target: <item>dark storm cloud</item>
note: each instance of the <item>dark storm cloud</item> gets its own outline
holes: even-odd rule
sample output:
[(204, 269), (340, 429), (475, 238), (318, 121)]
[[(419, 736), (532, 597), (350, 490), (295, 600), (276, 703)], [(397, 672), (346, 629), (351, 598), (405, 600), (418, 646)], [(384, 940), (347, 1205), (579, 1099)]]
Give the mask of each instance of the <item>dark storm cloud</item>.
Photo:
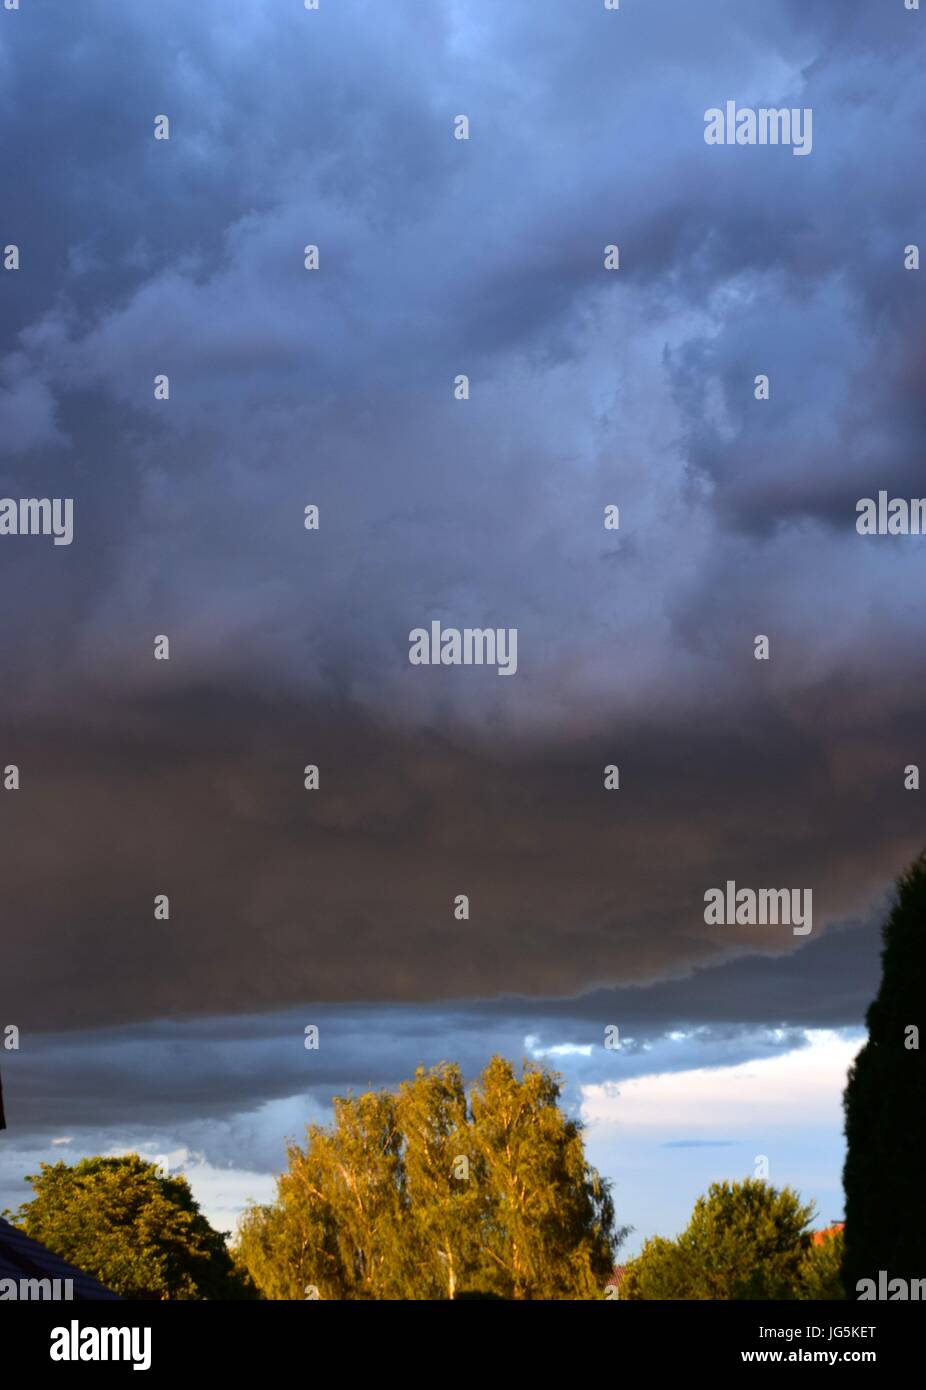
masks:
[[(572, 999), (505, 999), (462, 1006), (313, 1005), (285, 1013), (169, 1022), (60, 1035), (22, 1034), (20, 1051), (6, 1057), (5, 1084), (10, 1121), (21, 1138), (106, 1128), (116, 1115), (122, 1130), (161, 1132), (173, 1125), (189, 1140), (196, 1125), (204, 1126), (202, 1141), (214, 1161), (219, 1155), (221, 1124), (291, 1097), (302, 1097), (306, 1116), (326, 1112), (332, 1096), (360, 1087), (395, 1087), (418, 1067), (452, 1059), (473, 1079), (493, 1051), (512, 1057), (540, 1056), (556, 1069), (564, 1045), (573, 1082), (738, 1063), (803, 1046), (805, 1030), (859, 1028), (877, 984), (880, 935), (874, 922), (834, 931), (794, 953), (773, 958), (754, 954), (648, 986), (598, 990)], [(606, 1027), (619, 1027), (622, 1047), (615, 1054), (602, 1047)], [(319, 1050), (305, 1050), (303, 1033), (310, 1022), (319, 1028)], [(684, 1033), (685, 1047), (665, 1041)]]
[[(919, 713), (914, 693), (895, 699), (890, 740), (871, 727), (864, 708), (843, 710), (830, 744), (819, 735), (817, 713), (835, 705), (834, 692), (809, 693), (806, 714), (786, 713), (755, 696), (748, 715), (702, 709), (696, 730), (637, 720), (620, 731), (622, 791), (606, 794), (599, 773), (615, 744), (596, 735), (540, 759), (534, 749), (501, 758), (433, 733), (385, 734), (355, 711), (351, 719), (316, 705), (261, 701), (214, 688), (189, 697), (137, 703), (75, 735), (48, 726), (20, 739), (28, 781), (0, 804), (11, 866), (5, 889), (9, 933), (4, 978), (21, 1026), (48, 1028), (163, 1015), (264, 1009), (305, 1000), (430, 999), (515, 993), (545, 996), (681, 973), (696, 963), (754, 949), (789, 952), (797, 943), (788, 927), (709, 927), (703, 922), (704, 891), (733, 877), (742, 885), (812, 887), (816, 933), (880, 899), (885, 864), (897, 871), (916, 848), (918, 830), (894, 770), (901, 745), (914, 739)], [(321, 790), (305, 792), (301, 770), (317, 748), (324, 749)], [(469, 893), (471, 920), (454, 921), (453, 898)], [(154, 920), (154, 896), (170, 894), (170, 921)]]
[[(1, 280), (10, 297), (0, 362), (0, 494), (75, 496), (76, 542), (66, 550), (17, 537), (0, 547), (3, 758), (22, 766), (23, 790), (0, 798), (5, 868), (4, 1010), (29, 1029), (280, 1008), (303, 1001), (553, 995), (674, 975), (754, 947), (791, 951), (787, 931), (705, 927), (702, 894), (720, 882), (813, 888), (815, 927), (866, 915), (923, 837), (914, 794), (902, 790), (902, 767), (922, 760), (922, 564), (911, 544), (866, 544), (852, 529), (857, 496), (918, 490), (922, 418), (919, 277), (902, 271), (901, 247), (923, 235), (918, 153), (922, 38), (909, 14), (845, 18), (842, 5), (665, 5), (611, 15), (562, 4), (331, 6), (317, 14), (262, 4), (34, 4), (0, 33), (5, 139), (0, 175), (24, 171), (4, 209), (1, 241), (21, 244), (24, 269)], [(519, 627), (519, 675), (408, 667), (407, 633), (428, 620)], [(703, 110), (726, 99), (815, 107), (814, 154), (704, 146)], [(604, 275), (601, 253), (613, 239), (623, 248), (620, 276)], [(772, 635), (772, 662), (752, 661), (754, 634)], [(452, 378), (470, 372), (473, 400), (453, 402)], [(603, 532), (602, 507), (621, 504), (621, 533)], [(457, 111), (474, 122), (468, 145), (450, 138)], [(171, 664), (151, 660), (153, 637), (171, 635)], [(170, 404), (153, 401), (153, 376), (171, 374)], [(773, 378), (767, 407), (751, 397), (758, 371)], [(302, 270), (305, 243), (322, 247), (319, 275)], [(305, 503), (321, 505), (322, 531), (302, 530)], [(473, 919), (453, 921), (452, 897), (469, 893)], [(601, 788), (608, 762), (621, 764), (621, 793)], [(171, 115), (172, 141), (153, 141), (153, 117)], [(302, 790), (303, 765), (321, 766), (321, 791)], [(152, 918), (159, 892), (171, 894), (171, 922)]]

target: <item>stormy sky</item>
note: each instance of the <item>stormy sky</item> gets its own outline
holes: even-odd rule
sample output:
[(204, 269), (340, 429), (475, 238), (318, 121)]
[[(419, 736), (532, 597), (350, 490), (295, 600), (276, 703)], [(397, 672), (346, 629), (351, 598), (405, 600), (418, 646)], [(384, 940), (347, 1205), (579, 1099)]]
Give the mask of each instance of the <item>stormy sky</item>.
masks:
[[(790, 1182), (839, 1203), (838, 1061), (830, 1127), (818, 1136), (798, 1104), (813, 1058), (857, 1039), (878, 975), (878, 929), (894, 876), (924, 845), (919, 793), (904, 789), (904, 767), (924, 761), (923, 537), (857, 535), (857, 499), (922, 491), (926, 353), (921, 273), (904, 270), (904, 247), (926, 241), (922, 181), (924, 15), (874, 0), (624, 0), (618, 13), (593, 0), (328, 0), (311, 13), (297, 0), (24, 0), (0, 16), (0, 247), (19, 247), (20, 269), (0, 272), (0, 496), (74, 498), (74, 544), (0, 536), (0, 766), (19, 766), (21, 788), (0, 793), (3, 893), (0, 1023), (20, 1027), (22, 1047), (2, 1060), (8, 1115), (0, 1200), (18, 1200), (33, 1157), (143, 1145), (263, 1184), (282, 1164), (282, 1136), (325, 1113), (333, 1089), (395, 1083), (421, 1062), (458, 1059), (472, 1075), (493, 1050), (555, 1059), (617, 1191), (620, 1218), (669, 1233), (691, 1204), (637, 1188), (613, 1087), (804, 1057), (782, 1088), (799, 1109), (738, 1136), (671, 1129), (676, 1095), (662, 1097), (665, 1192), (675, 1193), (700, 1144), (718, 1176), (742, 1176), (777, 1141)], [(435, 619), (447, 626), (517, 628), (518, 671), (409, 665), (409, 631)], [(813, 152), (705, 144), (704, 111), (726, 103), (813, 109)], [(813, 929), (704, 924), (704, 891), (726, 882), (813, 890)], [(236, 1204), (214, 1175), (202, 1192), (222, 1214)], [(615, 1056), (601, 1047), (608, 1023), (628, 1039)], [(303, 1050), (304, 1024), (322, 1027), (319, 1053)], [(154, 920), (155, 895), (170, 895), (170, 921)], [(620, 245), (620, 271), (603, 269), (606, 245)], [(620, 791), (604, 790), (605, 765), (620, 766)], [(770, 400), (754, 399), (756, 374), (769, 375)], [(770, 661), (754, 660), (756, 635), (769, 636)], [(159, 634), (170, 636), (170, 661), (153, 660)], [(471, 919), (454, 920), (454, 897), (466, 893)], [(320, 530), (304, 529), (306, 505), (320, 507)], [(620, 530), (604, 529), (606, 505), (620, 507)], [(319, 270), (304, 269), (305, 245), (319, 246)]]

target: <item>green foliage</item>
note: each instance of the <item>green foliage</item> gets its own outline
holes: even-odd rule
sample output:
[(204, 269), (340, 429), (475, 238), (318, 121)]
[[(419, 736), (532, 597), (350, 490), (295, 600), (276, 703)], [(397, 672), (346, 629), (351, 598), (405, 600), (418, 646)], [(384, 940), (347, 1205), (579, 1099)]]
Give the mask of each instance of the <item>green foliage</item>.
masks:
[(647, 1241), (638, 1257), (628, 1265), (620, 1290), (621, 1300), (702, 1300), (775, 1299), (801, 1297), (801, 1279), (812, 1243), (807, 1227), (814, 1214), (812, 1206), (802, 1204), (797, 1194), (788, 1188), (777, 1190), (763, 1181), (750, 1179), (712, 1184), (707, 1195), (698, 1199), (687, 1229), (673, 1242), (659, 1237)]
[(608, 1185), (586, 1163), (579, 1125), (559, 1110), (559, 1080), (545, 1068), (526, 1063), (519, 1078), (507, 1061), (493, 1057), (468, 1098), (459, 1068), (448, 1064), (421, 1070), (395, 1094), (383, 1092), (336, 1100), (334, 1125), (308, 1128), (305, 1149), (291, 1144), (274, 1205), (250, 1208), (241, 1221), (234, 1254), (267, 1299), (302, 1299), (312, 1285), (322, 1298), (375, 1299), (513, 1298), (598, 1298), (613, 1265), (614, 1214)]
[(841, 1279), (841, 1266), (844, 1254), (844, 1240), (841, 1231), (828, 1235), (819, 1244), (811, 1244), (800, 1269), (796, 1296), (801, 1299), (816, 1300), (837, 1300), (846, 1298)]
[(619, 1299), (632, 1301), (697, 1299), (708, 1296), (701, 1291), (697, 1276), (697, 1270), (689, 1256), (687, 1249), (679, 1242), (656, 1236), (646, 1240), (639, 1255), (626, 1265), (619, 1291)]
[[(459, 1067), (446, 1064), (427, 1073), (419, 1069), (414, 1080), (401, 1085), (397, 1109), (404, 1143), (404, 1176), (408, 1210), (413, 1220), (419, 1263), (409, 1272), (413, 1287), (428, 1289), (427, 1297), (460, 1297), (459, 1280), (471, 1282), (482, 1261), (479, 1246), (484, 1208), (485, 1165), (479, 1153), (471, 1126), (464, 1083)], [(455, 1176), (457, 1171), (469, 1171), (468, 1179)]]
[(202, 1214), (185, 1178), (161, 1176), (156, 1167), (133, 1154), (119, 1157), (93, 1157), (71, 1166), (64, 1163), (42, 1164), (40, 1174), (29, 1177), (35, 1196), (21, 1207), (14, 1220), (31, 1237), (126, 1298), (190, 1300), (255, 1297), (249, 1281), (235, 1269), (222, 1234), (214, 1230)]
[(479, 1233), (485, 1268), (480, 1287), (514, 1298), (598, 1297), (613, 1268), (613, 1209), (609, 1185), (586, 1164), (580, 1126), (566, 1118), (558, 1108), (560, 1089), (557, 1077), (544, 1067), (526, 1066), (519, 1081), (510, 1064), (497, 1056), (488, 1064), (474, 1089), (471, 1101), (472, 1135), (478, 1162), (477, 1176), (484, 1201)]
[[(883, 932), (881, 987), (867, 1014), (868, 1039), (851, 1068), (844, 1098), (847, 1151), (844, 1174), (846, 1224), (843, 1284), (853, 1297), (859, 1279), (874, 1278), (884, 1269), (890, 1278), (916, 1279), (923, 1276), (926, 1245), (926, 1201), (923, 1194), (923, 1152), (926, 1145), (926, 1059), (918, 1041), (926, 1032), (926, 855), (921, 855), (898, 882), (896, 900)], [(915, 1047), (909, 1028), (918, 1028)]]

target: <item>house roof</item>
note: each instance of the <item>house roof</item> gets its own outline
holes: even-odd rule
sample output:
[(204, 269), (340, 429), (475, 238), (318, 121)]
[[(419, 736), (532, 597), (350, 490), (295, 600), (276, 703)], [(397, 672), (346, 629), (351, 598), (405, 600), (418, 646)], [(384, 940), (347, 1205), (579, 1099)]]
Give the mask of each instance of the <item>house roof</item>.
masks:
[(0, 1279), (56, 1279), (73, 1281), (73, 1298), (78, 1301), (119, 1299), (119, 1296), (88, 1275), (63, 1260), (0, 1217)]
[(827, 1240), (836, 1236), (844, 1230), (844, 1222), (838, 1222), (823, 1230), (813, 1232), (813, 1245), (821, 1245)]

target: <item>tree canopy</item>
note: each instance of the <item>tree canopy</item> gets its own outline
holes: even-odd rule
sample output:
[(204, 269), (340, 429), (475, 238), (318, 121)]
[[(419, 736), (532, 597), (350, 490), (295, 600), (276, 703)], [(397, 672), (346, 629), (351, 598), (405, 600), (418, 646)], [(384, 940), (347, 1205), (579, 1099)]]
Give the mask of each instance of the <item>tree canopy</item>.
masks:
[(418, 1072), (395, 1093), (383, 1091), (335, 1099), (333, 1126), (308, 1128), (305, 1147), (289, 1145), (287, 1171), (279, 1178), (276, 1202), (248, 1209), (240, 1223), (235, 1254), (266, 1298), (428, 1299), (490, 1297), (521, 1299), (600, 1297), (612, 1267), (616, 1237), (609, 1185), (586, 1163), (580, 1125), (561, 1111), (559, 1078), (542, 1066), (526, 1063), (519, 1078), (510, 1063), (495, 1056), (468, 1094), (459, 1068), (447, 1063)]
[(640, 1255), (627, 1266), (620, 1288), (620, 1299), (705, 1300), (841, 1297), (831, 1248), (814, 1247), (808, 1227), (814, 1213), (812, 1205), (802, 1204), (797, 1194), (787, 1187), (779, 1191), (761, 1179), (746, 1179), (739, 1182), (713, 1183), (706, 1196), (699, 1197), (688, 1226), (675, 1241), (657, 1237), (646, 1241)]
[(40, 1173), (29, 1177), (35, 1196), (16, 1213), (15, 1223), (54, 1253), (96, 1278), (111, 1290), (127, 1298), (189, 1300), (242, 1298), (254, 1295), (248, 1280), (234, 1265), (222, 1234), (212, 1227), (201, 1212), (185, 1178), (167, 1176), (134, 1153), (126, 1156), (87, 1158), (74, 1165), (42, 1163)]

